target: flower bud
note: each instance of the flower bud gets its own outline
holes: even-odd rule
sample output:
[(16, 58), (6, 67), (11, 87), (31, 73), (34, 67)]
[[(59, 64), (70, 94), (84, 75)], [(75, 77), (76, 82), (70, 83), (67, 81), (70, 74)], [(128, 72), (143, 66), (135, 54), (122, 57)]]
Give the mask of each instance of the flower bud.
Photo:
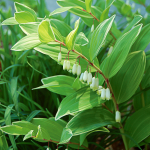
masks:
[(113, 46), (111, 46), (108, 52), (107, 56), (108, 56), (112, 53), (113, 49)]
[(67, 61), (65, 59), (63, 65), (63, 70), (66, 70), (67, 68)]
[(101, 95), (101, 90), (98, 90), (97, 93), (99, 95)]
[(61, 62), (62, 58), (61, 51), (58, 55), (58, 62)]
[(72, 69), (72, 73), (75, 75), (77, 72), (77, 64), (74, 64)]
[(83, 81), (83, 77), (84, 73), (83, 72), (80, 76), (80, 81)]
[(94, 23), (91, 28), (91, 32), (95, 31), (94, 30)]
[(116, 115), (115, 118), (116, 122), (119, 122), (120, 124), (121, 120), (121, 113), (118, 111), (116, 111)]
[(112, 125), (107, 125), (108, 130), (109, 129), (112, 129)]
[(106, 90), (106, 100), (110, 100), (110, 89), (108, 87)]
[(88, 80), (88, 71), (85, 71), (83, 76), (83, 80), (86, 81)]
[(92, 82), (92, 74), (90, 73), (88, 73), (88, 84), (91, 84)]
[(69, 72), (70, 66), (70, 61), (68, 59), (67, 64), (67, 69)]
[(102, 89), (101, 90), (101, 99), (104, 100), (105, 100), (106, 96), (106, 89), (104, 88)]
[(82, 66), (78, 65), (77, 70), (77, 75), (80, 75), (81, 73), (81, 67)]

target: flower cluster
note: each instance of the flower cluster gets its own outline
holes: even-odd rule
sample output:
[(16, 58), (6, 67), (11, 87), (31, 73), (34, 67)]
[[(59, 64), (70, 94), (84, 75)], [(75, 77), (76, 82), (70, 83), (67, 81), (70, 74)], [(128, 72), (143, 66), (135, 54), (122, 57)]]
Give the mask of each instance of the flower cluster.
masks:
[(87, 69), (85, 72), (81, 74), (80, 78), (80, 82), (81, 81), (87, 82), (90, 86), (90, 87), (93, 91), (97, 91), (97, 94), (100, 95), (101, 95), (101, 99), (106, 100), (110, 100), (111, 97), (110, 90), (109, 88), (106, 89), (101, 86), (99, 86), (99, 78), (97, 77), (98, 78), (92, 77), (92, 73), (90, 72), (88, 73)]
[[(102, 100), (109, 100), (111, 99), (111, 95), (110, 90), (111, 89), (107, 88), (106, 89), (99, 85), (99, 80), (98, 76), (96, 79), (96, 77), (92, 77), (92, 73), (87, 71), (87, 70), (83, 73), (81, 73), (81, 69), (80, 62), (79, 60), (79, 65), (78, 65), (75, 63), (72, 68), (72, 72), (74, 76), (75, 75), (79, 76), (80, 74), (80, 81), (88, 82), (86, 83), (91, 86), (89, 87), (94, 91), (96, 91), (98, 95), (100, 95)], [(67, 54), (68, 56), (68, 60), (64, 60), (63, 65), (63, 70), (71, 71), (70, 70), (70, 64), (69, 57), (69, 53)], [(121, 115), (119, 111), (116, 111), (116, 115), (115, 120), (120, 123), (121, 119)], [(61, 51), (58, 55), (58, 62), (61, 62), (62, 60), (62, 58)], [(112, 52), (113, 48), (112, 46), (110, 49), (110, 53)], [(108, 125), (108, 128), (112, 128), (111, 124), (109, 127)]]

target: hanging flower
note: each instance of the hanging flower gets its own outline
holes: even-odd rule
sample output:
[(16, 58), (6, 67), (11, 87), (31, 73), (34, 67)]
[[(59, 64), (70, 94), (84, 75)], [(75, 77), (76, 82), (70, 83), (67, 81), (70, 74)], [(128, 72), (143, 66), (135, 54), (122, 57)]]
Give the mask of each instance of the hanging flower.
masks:
[(85, 81), (89, 80), (88, 79), (88, 72), (87, 70), (84, 72), (83, 79)]
[(94, 30), (94, 23), (91, 28), (91, 32), (95, 31)]
[(121, 113), (118, 111), (116, 111), (116, 115), (115, 118), (116, 122), (119, 122), (120, 124), (121, 120)]
[(102, 89), (101, 90), (101, 99), (105, 100), (106, 98), (106, 89), (104, 88)]
[(67, 61), (65, 59), (63, 65), (63, 70), (66, 70), (67, 68)]
[(72, 70), (73, 75), (75, 75), (77, 72), (77, 64), (74, 64)]
[(81, 67), (82, 66), (78, 65), (77, 70), (77, 75), (80, 75), (81, 73)]
[(83, 77), (84, 73), (83, 72), (80, 76), (80, 81), (83, 81)]
[(92, 82), (92, 75), (90, 71), (88, 74), (88, 84), (91, 84)]
[(62, 60), (62, 58), (61, 51), (58, 55), (58, 62), (61, 62)]
[(91, 89), (93, 90), (96, 83), (95, 77), (93, 77), (92, 80), (92, 84), (90, 86)]
[(69, 72), (70, 66), (70, 61), (68, 59), (67, 64), (67, 69)]
[(108, 87), (106, 90), (106, 100), (110, 100), (110, 89)]

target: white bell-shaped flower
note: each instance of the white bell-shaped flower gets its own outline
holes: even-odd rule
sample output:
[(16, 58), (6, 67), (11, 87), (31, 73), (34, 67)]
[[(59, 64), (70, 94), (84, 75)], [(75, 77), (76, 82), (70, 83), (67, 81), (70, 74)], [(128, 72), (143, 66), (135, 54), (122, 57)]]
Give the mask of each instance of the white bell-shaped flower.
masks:
[(68, 59), (67, 64), (67, 69), (69, 72), (70, 66), (70, 61)]
[(112, 45), (109, 49), (107, 56), (108, 54), (108, 56), (112, 53), (113, 49), (113, 47)]
[(94, 30), (94, 23), (91, 28), (91, 32), (95, 31)]
[(72, 73), (75, 75), (77, 72), (77, 64), (74, 64), (72, 69)]
[(115, 118), (116, 122), (119, 122), (120, 124), (121, 120), (121, 113), (118, 111), (116, 111), (116, 115)]
[(78, 65), (77, 70), (77, 75), (80, 75), (81, 73), (81, 67), (82, 66)]
[(101, 99), (104, 100), (106, 99), (106, 89), (104, 88), (102, 89), (101, 90)]
[(101, 95), (101, 90), (97, 90), (97, 94), (100, 95)]
[(99, 86), (99, 78), (96, 78), (96, 87), (98, 90)]
[(92, 82), (92, 75), (90, 71), (88, 74), (88, 84), (91, 84)]
[(96, 83), (95, 77), (93, 77), (92, 80), (92, 84), (90, 86), (91, 89), (93, 90)]
[(95, 78), (95, 83), (93, 85), (93, 91), (99, 90), (98, 89), (99, 83), (99, 79), (97, 78)]
[(58, 62), (61, 62), (62, 58), (61, 51), (58, 55)]
[(67, 68), (67, 61), (65, 59), (63, 65), (63, 70), (66, 70)]
[(83, 77), (84, 73), (81, 73), (80, 77), (80, 81), (83, 81)]
[(108, 87), (106, 90), (106, 100), (110, 100), (111, 95), (110, 94), (110, 89)]
[(83, 79), (85, 82), (88, 80), (88, 72), (87, 70), (84, 72)]

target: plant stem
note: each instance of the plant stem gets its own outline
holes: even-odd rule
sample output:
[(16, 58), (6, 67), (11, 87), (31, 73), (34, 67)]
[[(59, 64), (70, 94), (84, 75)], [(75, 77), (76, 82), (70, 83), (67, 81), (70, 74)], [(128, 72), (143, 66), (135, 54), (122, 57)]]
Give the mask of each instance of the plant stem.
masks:
[[(91, 66), (97, 70), (97, 72), (99, 72), (102, 76), (107, 84), (107, 86), (110, 90), (111, 94), (112, 92), (112, 97), (115, 109), (116, 112), (118, 110), (119, 112), (119, 108), (114, 95), (111, 85), (108, 78), (106, 77), (105, 76), (101, 70), (100, 71), (100, 67), (99, 69), (95, 64), (91, 62), (82, 54), (75, 50), (72, 50), (72, 52), (76, 53), (78, 55), (88, 62)], [(125, 147), (126, 150), (130, 150), (128, 148), (127, 140), (125, 136), (123, 135), (124, 133), (124, 129), (122, 124), (120, 123), (121, 128), (120, 129), (121, 134), (122, 132), (122, 137)], [(57, 42), (61, 44), (66, 47), (65, 43), (63, 43), (57, 40), (54, 40)], [(103, 105), (103, 106), (111, 112), (107, 106)]]
[(127, 140), (124, 134), (125, 133), (124, 130), (123, 126), (120, 122), (121, 129), (120, 127), (120, 133), (122, 133), (122, 137), (125, 147), (126, 150), (129, 150)]
[[(100, 20), (90, 12), (89, 14), (96, 20), (99, 22), (100, 22)], [(112, 37), (113, 37), (116, 42), (117, 39), (116, 38), (111, 31), (111, 29), (109, 32)], [(87, 12), (87, 11), (83, 9), (83, 11)]]

